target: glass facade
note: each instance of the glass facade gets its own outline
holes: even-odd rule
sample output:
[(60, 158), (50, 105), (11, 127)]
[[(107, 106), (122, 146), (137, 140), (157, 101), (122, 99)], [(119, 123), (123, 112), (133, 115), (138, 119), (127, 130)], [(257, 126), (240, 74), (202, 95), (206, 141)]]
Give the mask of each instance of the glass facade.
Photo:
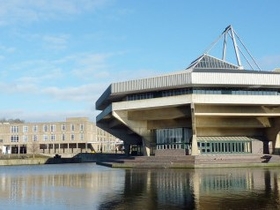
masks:
[[(217, 140), (214, 139), (210, 141), (208, 140), (198, 140), (197, 144), (200, 154), (229, 154), (252, 153), (252, 141), (247, 139), (238, 139), (240, 140), (226, 138), (225, 140), (221, 139)], [(155, 130), (155, 135), (156, 143), (155, 150), (176, 149), (191, 149), (192, 130), (188, 128), (171, 128), (169, 129), (161, 129)], [(218, 137), (221, 138), (223, 137)]]
[(173, 96), (179, 95), (196, 94), (208, 94), (229, 95), (280, 95), (280, 90), (278, 89), (250, 89), (230, 88), (217, 88), (213, 87), (215, 88), (185, 88), (168, 90), (153, 92), (137, 94), (128, 95), (126, 98), (127, 101), (136, 100), (148, 99), (155, 98)]
[(189, 149), (191, 144), (190, 140), (192, 136), (192, 132), (191, 129), (185, 128), (174, 128), (170, 129), (159, 129), (155, 131), (156, 137), (156, 148), (157, 150), (164, 149)]
[(198, 142), (198, 149), (199, 149), (201, 154), (205, 154), (209, 153), (210, 154), (217, 153), (221, 154), (221, 153), (225, 154), (230, 153), (230, 154), (237, 153), (251, 153), (252, 151), (251, 141), (213, 141), (209, 142), (205, 141), (200, 141), (202, 142)]

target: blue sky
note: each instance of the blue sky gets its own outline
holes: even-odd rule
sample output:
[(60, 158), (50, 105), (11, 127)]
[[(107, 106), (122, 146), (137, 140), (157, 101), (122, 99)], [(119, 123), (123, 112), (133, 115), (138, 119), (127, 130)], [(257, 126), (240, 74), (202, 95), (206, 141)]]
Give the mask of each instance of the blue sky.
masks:
[(0, 0), (0, 95), (1, 99), (0, 108), (0, 118), (19, 118), (28, 122), (55, 121), (63, 121), (67, 117), (89, 117), (93, 122), (98, 112), (95, 109), (95, 101), (112, 82), (141, 78), (183, 70), (195, 59), (202, 54), (230, 23), (263, 70), (272, 70), (280, 67), (280, 21), (279, 14), (280, 2), (276, 0), (265, 1), (261, 0), (250, 1), (238, 0), (231, 1), (215, 0), (188, 1), (184, 0), (39, 0)]

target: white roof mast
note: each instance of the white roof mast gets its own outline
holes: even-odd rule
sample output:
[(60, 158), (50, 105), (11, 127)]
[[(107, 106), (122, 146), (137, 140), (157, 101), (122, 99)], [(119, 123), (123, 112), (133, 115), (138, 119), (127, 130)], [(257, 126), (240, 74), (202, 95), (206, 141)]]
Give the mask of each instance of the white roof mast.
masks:
[(224, 39), (223, 54), (223, 58), (222, 58), (225, 62), (226, 49), (226, 45), (227, 33), (230, 32), (230, 35), (232, 40), (235, 53), (236, 57), (237, 63), (240, 69), (243, 69), (240, 58), (239, 53), (238, 47), (235, 39), (235, 33), (231, 25), (230, 25), (224, 30), (223, 35), (224, 33)]
[(239, 37), (236, 33), (231, 25), (225, 28), (225, 29), (215, 42), (214, 41), (206, 52), (206, 54), (213, 48), (223, 35), (224, 39), (223, 44), (223, 47), (222, 60), (226, 61), (227, 42), (227, 38), (228, 36), (231, 38), (238, 67), (240, 68), (238, 69), (243, 69), (243, 68), (241, 61), (239, 52), (243, 56), (246, 61), (251, 68), (254, 69), (253, 67), (240, 48), (237, 44), (237, 42), (236, 38), (237, 38), (239, 42), (245, 50), (246, 52), (249, 56), (255, 66), (258, 70), (262, 70), (261, 69), (257, 63), (243, 43)]

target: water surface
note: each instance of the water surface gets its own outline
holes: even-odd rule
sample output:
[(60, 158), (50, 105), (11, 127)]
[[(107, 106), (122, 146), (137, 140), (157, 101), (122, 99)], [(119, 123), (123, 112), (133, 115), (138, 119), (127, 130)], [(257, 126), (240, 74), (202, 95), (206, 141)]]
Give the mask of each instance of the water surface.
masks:
[(141, 169), (129, 169), (131, 170), (109, 168), (96, 165), (92, 163), (82, 164), (44, 165), (24, 166), (6, 166), (0, 167), (0, 198), (1, 208), (6, 209), (49, 209), (53, 210), (58, 209), (62, 210), (65, 209), (114, 209), (118, 210), (131, 209), (135, 210), (164, 209), (172, 210), (175, 209), (205, 209), (209, 210), (226, 209), (280, 209), (279, 190), (280, 170), (275, 168), (257, 168), (253, 169), (239, 168), (226, 169), (184, 170), (156, 169), (152, 170)]

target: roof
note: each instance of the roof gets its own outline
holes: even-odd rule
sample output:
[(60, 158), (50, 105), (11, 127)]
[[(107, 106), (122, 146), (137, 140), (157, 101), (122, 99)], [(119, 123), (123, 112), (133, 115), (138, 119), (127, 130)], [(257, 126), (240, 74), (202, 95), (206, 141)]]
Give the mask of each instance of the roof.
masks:
[(257, 137), (240, 136), (218, 136), (220, 137), (214, 136), (207, 136), (203, 137), (197, 137), (197, 140), (200, 141), (253, 141), (258, 140), (258, 141), (262, 139), (263, 138)]
[(204, 54), (198, 58), (191, 63), (189, 67), (186, 68), (189, 69), (210, 69), (231, 69), (235, 70), (240, 69), (238, 66), (225, 61), (214, 57), (207, 54)]

